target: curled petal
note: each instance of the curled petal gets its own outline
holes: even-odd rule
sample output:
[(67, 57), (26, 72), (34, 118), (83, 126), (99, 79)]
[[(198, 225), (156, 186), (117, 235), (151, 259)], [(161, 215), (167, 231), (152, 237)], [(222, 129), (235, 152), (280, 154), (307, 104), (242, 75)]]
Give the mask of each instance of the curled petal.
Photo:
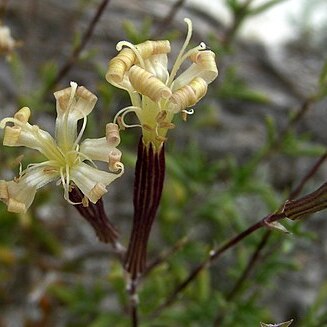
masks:
[(93, 188), (92, 188), (87, 196), (93, 203), (97, 202), (107, 191), (105, 185), (101, 183), (96, 183)]
[(203, 51), (198, 51), (189, 57), (193, 63), (191, 66), (180, 75), (176, 79), (173, 84), (173, 90), (177, 90), (187, 84), (195, 78), (200, 77), (205, 80), (207, 84), (211, 83), (218, 75), (218, 71), (215, 60), (215, 54), (209, 50)]
[(29, 207), (34, 198), (35, 194), (35, 192), (33, 189), (29, 196), (31, 199), (31, 201), (27, 200), (27, 203), (28, 207), (26, 207), (26, 203), (18, 201), (12, 198), (9, 198), (7, 205), (7, 208), (8, 212), (19, 213), (25, 213)]
[(123, 41), (117, 44), (117, 49), (122, 48), (120, 47), (124, 45), (129, 46), (122, 49), (116, 57), (109, 61), (108, 67), (108, 71), (106, 75), (106, 78), (109, 83), (116, 84), (121, 84), (124, 78), (124, 76), (133, 65), (151, 57), (152, 55), (163, 54), (170, 52), (170, 43), (166, 40), (162, 41), (148, 41), (138, 44), (134, 46), (128, 42)]
[(79, 118), (82, 119), (83, 117), (88, 115), (93, 109), (97, 101), (97, 97), (91, 92), (83, 86), (80, 86), (77, 88), (75, 100), (76, 101), (73, 107), (74, 112), (75, 111), (79, 114)]
[(109, 170), (113, 172), (116, 172), (120, 170), (122, 166), (121, 162), (120, 162), (122, 154), (118, 149), (113, 149), (109, 154)]
[(215, 60), (215, 53), (209, 50), (204, 50), (206, 51), (199, 51), (191, 55), (189, 58), (192, 62), (202, 67), (205, 72), (205, 74), (201, 77), (209, 84), (217, 77), (218, 73), (218, 71)]
[(153, 101), (157, 102), (162, 99), (168, 99), (171, 95), (171, 90), (161, 81), (153, 75), (140, 67), (135, 65), (131, 68), (129, 72), (129, 76), (131, 83), (137, 92), (141, 93), (140, 94), (148, 96)]
[(8, 146), (17, 146), (21, 133), (21, 127), (15, 126), (6, 126), (5, 129), (3, 143), (3, 145)]
[(152, 41), (148, 40), (135, 46), (144, 60), (154, 55), (161, 54), (166, 54), (170, 52), (171, 51), (170, 42), (167, 40)]
[(54, 96), (56, 100), (56, 104), (57, 116), (61, 116), (69, 111), (70, 104), (72, 103), (73, 99), (74, 96), (76, 92), (77, 86), (76, 84), (71, 85), (73, 86), (54, 92)]
[(14, 118), (18, 120), (23, 123), (27, 123), (31, 114), (31, 112), (29, 108), (27, 107), (22, 107), (14, 116)]
[(125, 74), (135, 62), (136, 55), (132, 49), (128, 48), (123, 48), (117, 56), (110, 60), (108, 64), (108, 70), (106, 75), (106, 79), (109, 83), (113, 83), (118, 84), (122, 82)]
[(170, 108), (173, 112), (177, 113), (186, 108), (194, 105), (206, 94), (207, 90), (207, 85), (206, 81), (199, 77), (197, 77), (188, 84), (184, 86), (175, 92), (173, 94), (169, 101), (170, 101)]
[(12, 181), (0, 181), (0, 199), (7, 204), (9, 212), (22, 213), (26, 212), (30, 206), (34, 199), (37, 189), (45, 185), (58, 177), (58, 173), (53, 167), (42, 164), (34, 167), (29, 168), (25, 170), (22, 176)]
[(93, 109), (98, 98), (91, 92), (83, 86), (78, 87), (76, 83), (71, 82), (71, 87), (55, 92), (54, 95), (56, 99), (56, 103), (57, 115), (60, 116), (66, 113), (74, 114), (76, 117), (76, 119), (81, 119), (89, 114)]
[(80, 164), (72, 168), (70, 172), (70, 178), (88, 199), (93, 203), (95, 203), (107, 192), (106, 187), (123, 173), (123, 168), (119, 174), (109, 173), (92, 167), (82, 162)]
[(73, 148), (77, 137), (77, 121), (83, 118), (86, 122), (86, 117), (93, 109), (97, 100), (97, 97), (83, 86), (77, 87), (76, 83), (72, 82), (71, 87), (55, 92), (57, 114), (56, 125), (56, 137), (59, 146), (66, 150)]
[[(19, 120), (15, 118), (6, 118), (0, 122), (3, 126), (8, 122), (13, 122), (15, 126), (5, 126), (5, 130), (4, 135), (3, 144), (7, 146), (24, 146), (33, 149), (37, 150), (50, 160), (56, 160), (61, 161), (63, 157), (54, 140), (51, 135), (47, 132), (41, 129), (36, 125), (31, 125), (28, 123), (23, 123)], [(25, 120), (27, 116), (22, 114), (21, 110), (16, 113), (15, 116), (18, 114), (19, 119)]]
[(107, 143), (111, 146), (115, 147), (119, 145), (120, 141), (119, 128), (117, 124), (113, 123), (108, 123), (106, 126), (106, 137)]
[(9, 197), (8, 189), (7, 184), (7, 182), (3, 180), (0, 180), (0, 199), (3, 200), (7, 200)]
[(20, 213), (25, 213), (30, 206), (34, 199), (36, 192), (36, 187), (30, 187), (22, 186), (22, 183), (17, 183), (13, 181), (8, 181), (6, 187), (7, 185), (8, 198), (6, 199), (0, 199), (7, 204), (8, 210), (9, 212)]
[(104, 138), (92, 139), (86, 139), (81, 143), (80, 148), (80, 153), (82, 153), (87, 159), (103, 161), (109, 163), (110, 154), (113, 150), (117, 150), (120, 154), (120, 151), (116, 149), (113, 145), (108, 144), (106, 137), (102, 137)]

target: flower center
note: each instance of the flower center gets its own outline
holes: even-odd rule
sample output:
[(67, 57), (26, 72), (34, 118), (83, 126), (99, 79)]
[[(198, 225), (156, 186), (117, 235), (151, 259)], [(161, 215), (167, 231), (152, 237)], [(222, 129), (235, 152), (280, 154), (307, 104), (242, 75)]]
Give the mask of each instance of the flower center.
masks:
[(67, 167), (71, 168), (73, 167), (80, 162), (79, 157), (80, 153), (76, 150), (72, 150), (72, 151), (65, 153), (64, 157), (65, 165), (65, 166), (69, 166)]

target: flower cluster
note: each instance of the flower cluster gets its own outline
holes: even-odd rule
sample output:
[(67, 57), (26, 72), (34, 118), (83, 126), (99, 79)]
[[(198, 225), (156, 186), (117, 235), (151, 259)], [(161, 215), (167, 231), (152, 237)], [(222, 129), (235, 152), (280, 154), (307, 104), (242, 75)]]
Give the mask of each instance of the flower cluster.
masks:
[[(215, 54), (211, 51), (206, 49), (206, 45), (203, 43), (187, 51), (186, 50), (192, 36), (192, 25), (190, 19), (184, 19), (188, 26), (188, 33), (185, 41), (170, 72), (168, 70), (168, 60), (167, 55), (171, 50), (169, 40), (149, 41), (135, 45), (123, 40), (117, 44), (118, 55), (109, 62), (106, 78), (108, 82), (115, 86), (126, 90), (131, 98), (132, 106), (122, 109), (116, 116), (115, 120), (123, 127), (139, 126), (142, 128), (143, 140), (145, 144), (152, 143), (158, 150), (166, 139), (167, 131), (175, 126), (172, 122), (174, 114), (182, 113), (184, 117), (188, 113), (193, 113), (185, 109), (195, 105), (207, 92), (207, 86), (217, 77), (218, 72), (215, 60)], [(125, 115), (130, 112), (134, 112), (138, 118), (140, 125), (129, 125), (124, 121)], [(192, 63), (184, 72), (177, 76), (178, 70), (187, 59)]]
[[(45, 157), (47, 161), (28, 165), (26, 169), (20, 172), (18, 177), (11, 181), (0, 180), (0, 199), (6, 203), (10, 212), (23, 213), (29, 208), (35, 196), (37, 190), (52, 181), (60, 182), (64, 189), (64, 197), (69, 203), (69, 192), (73, 182), (81, 191), (84, 195), (83, 204), (87, 205), (89, 201), (96, 203), (107, 191), (105, 187), (122, 174), (124, 169), (123, 165), (120, 161), (121, 152), (116, 148), (120, 142), (118, 126), (112, 123), (106, 124), (106, 137), (94, 139), (86, 139), (80, 143), (87, 121), (87, 117), (93, 109), (98, 98), (83, 86), (78, 87), (76, 83), (72, 82), (70, 87), (54, 93), (56, 100), (57, 117), (56, 122), (55, 139), (47, 132), (41, 129), (36, 125), (32, 125), (28, 122), (30, 115), (30, 108), (24, 107), (13, 116), (1, 120), (0, 128), (5, 128), (3, 144), (7, 146), (23, 146), (37, 150)], [(110, 172), (99, 170), (94, 163), (94, 160), (107, 162)], [(83, 120), (82, 126), (79, 131), (77, 125), (79, 120)]]

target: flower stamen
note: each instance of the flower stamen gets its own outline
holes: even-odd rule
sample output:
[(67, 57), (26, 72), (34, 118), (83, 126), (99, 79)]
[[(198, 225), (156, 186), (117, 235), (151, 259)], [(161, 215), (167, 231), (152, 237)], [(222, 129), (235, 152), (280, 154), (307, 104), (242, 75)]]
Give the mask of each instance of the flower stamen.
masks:
[(79, 143), (84, 133), (86, 126), (87, 122), (87, 118), (85, 114), (82, 111), (83, 117), (83, 123), (78, 135), (74, 143), (73, 148), (75, 148)]
[(170, 74), (169, 79), (167, 83), (168, 86), (172, 86), (171, 85), (175, 77), (178, 70), (183, 62), (182, 60), (181, 60), (186, 49), (189, 43), (192, 36), (192, 22), (189, 18), (185, 18), (184, 21), (187, 24), (188, 28), (187, 34), (183, 45), (177, 57), (173, 67)]
[(143, 127), (139, 124), (127, 124), (125, 121), (125, 116), (129, 113), (134, 112), (137, 116), (137, 111), (141, 112), (141, 108), (133, 106), (129, 106), (129, 107), (124, 108), (119, 111), (118, 112), (115, 116), (113, 122), (114, 124), (118, 124), (120, 127), (124, 127), (120, 129), (139, 127)]

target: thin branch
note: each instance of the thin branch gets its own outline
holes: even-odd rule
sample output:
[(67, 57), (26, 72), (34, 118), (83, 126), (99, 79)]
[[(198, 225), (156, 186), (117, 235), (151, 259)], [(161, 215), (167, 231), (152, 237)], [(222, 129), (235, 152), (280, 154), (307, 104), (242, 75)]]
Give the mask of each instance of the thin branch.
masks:
[[(230, 292), (226, 297), (226, 301), (231, 301), (237, 294), (255, 266), (260, 257), (260, 255), (263, 250), (268, 243), (269, 239), (272, 235), (272, 231), (268, 230), (262, 237), (261, 241), (258, 244), (242, 274), (241, 274), (233, 288)], [(288, 199), (294, 199), (302, 192), (303, 188), (308, 181), (317, 173), (319, 169), (327, 158), (327, 152), (320, 157), (301, 180), (298, 185), (294, 190), (290, 192)], [(215, 320), (215, 326), (219, 326), (222, 320), (225, 313), (220, 313)]]
[(287, 124), (284, 128), (278, 135), (276, 139), (272, 141), (272, 142), (267, 149), (264, 149), (261, 153), (259, 157), (255, 158), (255, 164), (256, 166), (259, 162), (269, 158), (270, 155), (278, 150), (279, 150), (283, 143), (283, 141), (287, 135), (301, 120), (305, 115), (307, 112), (311, 110), (314, 104), (317, 99), (316, 95), (312, 96), (310, 96), (305, 99), (302, 104), (296, 111), (293, 117), (289, 120)]
[(138, 309), (138, 305), (139, 301), (137, 291), (138, 282), (137, 278), (131, 277), (133, 278), (130, 278), (130, 274), (127, 274), (127, 286), (126, 288), (129, 295), (130, 311), (131, 326), (134, 327), (138, 327), (139, 325)]
[(71, 54), (65, 63), (58, 72), (56, 76), (48, 86), (47, 91), (49, 91), (56, 87), (56, 86), (67, 74), (78, 60), (82, 51), (83, 51), (91, 37), (94, 31), (96, 25), (100, 19), (104, 11), (110, 0), (103, 0), (98, 7), (96, 12), (89, 24), (87, 29), (82, 37), (81, 42), (73, 49)]
[(230, 47), (231, 44), (234, 40), (236, 36), (238, 31), (243, 23), (247, 17), (248, 9), (253, 1), (254, 0), (247, 0), (237, 11), (233, 11), (233, 22), (229, 29), (227, 30), (223, 41), (226, 48)]
[(263, 227), (270, 226), (271, 223), (276, 222), (281, 219), (285, 218), (284, 213), (274, 213), (266, 216), (245, 230), (228, 241), (223, 245), (220, 248), (211, 250), (208, 257), (201, 263), (192, 270), (186, 279), (175, 288), (171, 295), (167, 298), (165, 302), (156, 309), (151, 316), (156, 316), (164, 309), (172, 304), (176, 300), (178, 296), (199, 274), (202, 270), (210, 266), (212, 262), (218, 259), (224, 252), (233, 247), (248, 236), (259, 229)]
[[(245, 268), (232, 289), (228, 294), (226, 297), (226, 301), (230, 302), (238, 293), (242, 287), (244, 283), (248, 278), (253, 270), (256, 264), (260, 257), (260, 255), (262, 251), (268, 242), (268, 241), (272, 234), (272, 230), (267, 230), (263, 235), (255, 250), (251, 256)], [(214, 325), (218, 327), (221, 323), (223, 319), (226, 314), (226, 310), (228, 310), (228, 305), (224, 311), (219, 313), (215, 320)]]
[(245, 281), (249, 276), (254, 267), (255, 263), (257, 262), (260, 257), (260, 254), (262, 250), (266, 245), (270, 237), (272, 232), (271, 230), (267, 230), (263, 235), (256, 249), (250, 258), (250, 259), (246, 267), (241, 275), (238, 279), (236, 283), (233, 288), (226, 297), (226, 301), (231, 301), (235, 296), (241, 288)]
[[(2, 0), (0, 3), (0, 19), (5, 16), (8, 6), (9, 0)], [(0, 22), (1, 24), (1, 20)]]
[(183, 237), (183, 238), (179, 240), (169, 249), (163, 252), (154, 260), (147, 266), (141, 277), (143, 279), (155, 268), (164, 262), (166, 262), (169, 257), (170, 257), (177, 252), (182, 248), (183, 248), (188, 241), (188, 237)]
[(290, 194), (289, 199), (291, 200), (295, 198), (302, 192), (303, 188), (308, 181), (310, 179), (314, 176), (325, 161), (327, 158), (327, 152), (324, 152), (326, 153), (322, 155), (312, 167), (302, 179), (298, 185)]
[(167, 26), (169, 26), (175, 17), (177, 13), (183, 6), (185, 2), (185, 0), (177, 0), (171, 8), (166, 16), (161, 20), (152, 36), (150, 37), (155, 38), (156, 38), (162, 34), (167, 28)]
[[(202, 270), (210, 266), (212, 262), (216, 260), (225, 252), (236, 245), (241, 241), (254, 232), (263, 227), (267, 227), (274, 228), (274, 224), (280, 220), (287, 217), (283, 209), (281, 212), (274, 213), (266, 216), (233, 238), (228, 241), (218, 249), (210, 251), (209, 256), (201, 263), (192, 270), (186, 279), (175, 288), (171, 295), (167, 298), (165, 302), (156, 309), (151, 316), (156, 316), (163, 310), (177, 300), (178, 296), (199, 274)], [(318, 196), (325, 201), (327, 188), (326, 183), (317, 190), (302, 198), (293, 202), (293, 206), (289, 212), (296, 212), (296, 218), (300, 218), (307, 213), (309, 209), (317, 210), (315, 211), (321, 210), (322, 206), (317, 204)], [(327, 156), (323, 155), (303, 179), (307, 181), (317, 172), (319, 168), (326, 158)], [(297, 195), (303, 187), (304, 183), (301, 181), (301, 187), (297, 187), (297, 193), (293, 192), (293, 195)], [(303, 205), (304, 199), (310, 199), (311, 196), (312, 202), (307, 202), (305, 208)], [(291, 203), (291, 201), (286, 201), (285, 203)], [(260, 250), (256, 256), (257, 259)], [(262, 251), (263, 246), (261, 246)]]

